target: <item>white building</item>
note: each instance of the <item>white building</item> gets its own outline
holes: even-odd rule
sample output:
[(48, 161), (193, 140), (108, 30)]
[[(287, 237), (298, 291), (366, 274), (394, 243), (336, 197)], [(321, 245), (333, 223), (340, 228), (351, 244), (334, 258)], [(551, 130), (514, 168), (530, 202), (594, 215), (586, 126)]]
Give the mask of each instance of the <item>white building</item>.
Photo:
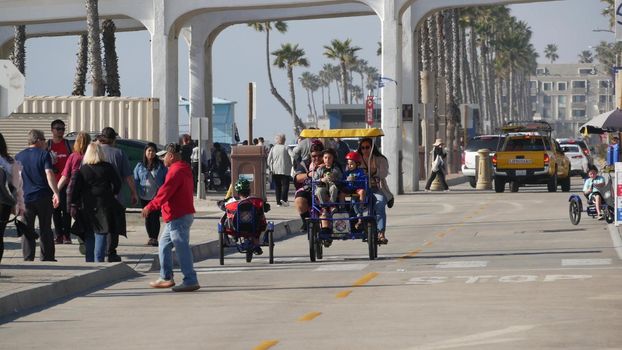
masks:
[(613, 74), (604, 66), (597, 64), (542, 64), (537, 67), (536, 75), (530, 78), (530, 94), (532, 113), (539, 116), (544, 120), (554, 125), (558, 137), (576, 136), (578, 127), (594, 116), (614, 108)]

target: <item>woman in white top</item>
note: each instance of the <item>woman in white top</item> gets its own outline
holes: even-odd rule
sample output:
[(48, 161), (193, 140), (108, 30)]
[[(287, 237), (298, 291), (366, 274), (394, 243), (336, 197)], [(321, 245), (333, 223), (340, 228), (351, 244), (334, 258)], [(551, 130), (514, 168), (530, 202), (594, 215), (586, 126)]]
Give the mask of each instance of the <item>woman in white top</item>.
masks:
[(277, 206), (288, 206), (288, 195), (290, 180), (290, 176), (292, 168), (292, 162), (290, 154), (285, 142), (285, 134), (278, 134), (275, 138), (275, 144), (270, 151), (267, 160), (267, 164), (268, 168), (272, 174), (272, 179), (274, 183)]

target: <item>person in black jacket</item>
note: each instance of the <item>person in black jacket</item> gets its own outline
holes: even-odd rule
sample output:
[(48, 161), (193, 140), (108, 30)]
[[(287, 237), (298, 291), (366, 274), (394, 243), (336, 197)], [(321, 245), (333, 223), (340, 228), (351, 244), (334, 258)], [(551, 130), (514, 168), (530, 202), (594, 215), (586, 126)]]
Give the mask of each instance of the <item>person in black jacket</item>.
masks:
[(431, 184), (437, 176), (438, 176), (444, 191), (449, 191), (449, 188), (445, 178), (446, 170), (445, 164), (445, 160), (447, 156), (447, 152), (443, 148), (444, 144), (441, 139), (437, 139), (433, 145), (434, 147), (432, 151), (432, 159), (433, 159), (431, 172), (425, 187), (425, 191), (430, 191)]
[(86, 249), (86, 262), (104, 262), (107, 245), (107, 235), (115, 230), (115, 214), (116, 206), (112, 205), (117, 202), (115, 196), (119, 193), (121, 186), (121, 180), (111, 163), (104, 161), (105, 157), (100, 145), (92, 142), (88, 147), (84, 156), (83, 164), (76, 176), (71, 198), (71, 214), (81, 226), (83, 232)]

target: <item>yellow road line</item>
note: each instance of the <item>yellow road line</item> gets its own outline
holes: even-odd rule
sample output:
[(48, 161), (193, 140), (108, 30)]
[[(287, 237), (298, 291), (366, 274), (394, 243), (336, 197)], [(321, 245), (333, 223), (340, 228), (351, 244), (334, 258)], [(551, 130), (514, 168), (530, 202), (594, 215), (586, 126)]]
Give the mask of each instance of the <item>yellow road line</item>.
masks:
[(299, 321), (310, 321), (321, 315), (321, 312), (311, 312), (302, 316), (297, 320)]
[(427, 247), (432, 246), (434, 243), (431, 241), (429, 241), (425, 243), (424, 246)]
[(337, 293), (336, 297), (339, 298), (345, 298), (351, 294), (352, 292), (352, 290), (345, 290), (338, 293)]
[(354, 287), (361, 286), (367, 283), (376, 277), (379, 274), (376, 272), (371, 272), (358, 279), (353, 285)]
[(436, 236), (440, 238), (444, 237), (446, 234), (447, 233), (438, 233)]
[(278, 340), (265, 340), (257, 346), (252, 349), (255, 350), (265, 350), (269, 349), (277, 344), (278, 344)]

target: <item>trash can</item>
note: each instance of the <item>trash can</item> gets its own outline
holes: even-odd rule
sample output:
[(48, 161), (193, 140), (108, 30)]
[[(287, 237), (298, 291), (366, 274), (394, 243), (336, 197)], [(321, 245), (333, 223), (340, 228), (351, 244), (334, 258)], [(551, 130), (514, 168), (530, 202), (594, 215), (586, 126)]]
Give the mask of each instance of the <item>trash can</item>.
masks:
[(265, 148), (262, 146), (249, 146), (240, 145), (232, 147), (231, 160), (231, 169), (232, 183), (234, 183), (241, 177), (245, 178), (250, 182), (251, 190), (251, 195), (265, 199), (266, 199), (266, 190), (265, 188), (266, 180), (265, 176), (266, 172), (266, 159)]

